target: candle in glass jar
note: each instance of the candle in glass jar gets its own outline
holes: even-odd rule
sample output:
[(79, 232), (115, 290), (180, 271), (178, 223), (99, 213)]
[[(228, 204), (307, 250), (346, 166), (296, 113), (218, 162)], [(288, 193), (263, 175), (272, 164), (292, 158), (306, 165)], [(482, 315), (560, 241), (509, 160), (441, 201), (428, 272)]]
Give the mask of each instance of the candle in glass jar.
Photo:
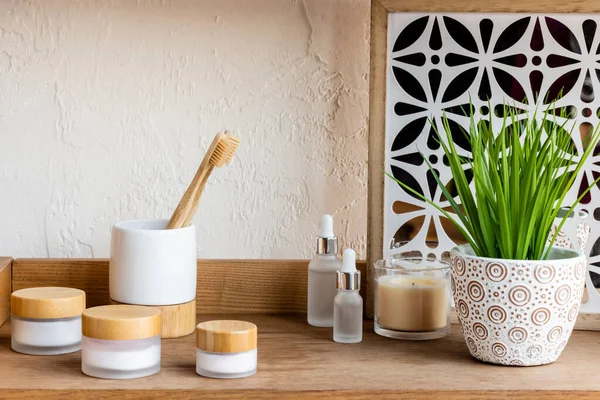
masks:
[(376, 312), (377, 324), (386, 329), (410, 332), (434, 331), (446, 327), (448, 322), (449, 304), (448, 286), (445, 280), (432, 277), (388, 275), (379, 277), (377, 281), (377, 289)]

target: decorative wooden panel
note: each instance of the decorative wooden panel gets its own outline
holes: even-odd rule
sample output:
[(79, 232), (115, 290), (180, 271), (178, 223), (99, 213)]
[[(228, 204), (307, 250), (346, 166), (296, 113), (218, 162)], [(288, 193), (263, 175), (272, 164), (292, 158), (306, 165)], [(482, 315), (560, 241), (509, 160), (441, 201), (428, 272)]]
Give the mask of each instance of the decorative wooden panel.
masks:
[[(540, 121), (546, 112), (550, 124), (562, 126), (571, 134), (577, 156), (584, 151), (583, 140), (598, 123), (600, 92), (600, 18), (594, 15), (575, 14), (461, 13), (392, 13), (388, 16), (387, 27), (385, 130), (385, 169), (420, 193), (434, 200), (443, 207), (451, 207), (437, 186), (423, 158), (427, 158), (451, 192), (456, 195), (450, 171), (432, 125), (441, 130), (443, 114), (447, 115), (453, 139), (464, 156), (470, 157), (470, 146), (463, 132), (468, 131), (470, 118), (500, 128), (507, 103), (519, 121), (535, 116)], [(392, 181), (387, 179), (384, 183), (382, 256), (387, 256), (406, 251), (419, 251), (425, 256), (440, 258), (457, 243), (464, 242), (452, 224), (436, 210)], [(592, 227), (587, 252), (589, 256), (588, 301), (582, 308), (582, 312), (600, 312), (600, 296), (594, 287), (600, 283), (600, 188), (595, 186), (577, 208), (590, 216), (584, 221)], [(600, 175), (600, 150), (587, 160), (570, 192), (565, 205), (572, 203), (584, 187)], [(573, 232), (579, 220), (574, 219), (566, 231)]]

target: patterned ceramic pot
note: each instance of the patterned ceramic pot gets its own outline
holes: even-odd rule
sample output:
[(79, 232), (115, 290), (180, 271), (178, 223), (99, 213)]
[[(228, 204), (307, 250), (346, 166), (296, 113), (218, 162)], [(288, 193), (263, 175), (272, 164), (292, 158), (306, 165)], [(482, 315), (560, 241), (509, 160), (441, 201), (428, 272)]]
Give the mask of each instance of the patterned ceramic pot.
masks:
[(586, 267), (586, 258), (581, 252), (569, 249), (553, 247), (547, 260), (541, 261), (492, 259), (475, 256), (469, 245), (455, 247), (451, 252), (451, 283), (456, 310), (468, 348), (472, 356), (482, 361), (503, 365), (532, 366), (552, 363), (558, 358), (566, 345), (576, 321), (583, 292)]

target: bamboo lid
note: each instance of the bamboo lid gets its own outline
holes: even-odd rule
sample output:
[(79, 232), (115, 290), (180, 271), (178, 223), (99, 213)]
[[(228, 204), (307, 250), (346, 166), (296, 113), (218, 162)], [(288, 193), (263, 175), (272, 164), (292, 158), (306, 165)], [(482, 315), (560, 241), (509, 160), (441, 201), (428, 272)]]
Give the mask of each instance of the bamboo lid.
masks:
[(84, 291), (78, 289), (62, 287), (38, 287), (17, 290), (11, 294), (11, 314), (21, 318), (42, 319), (49, 319), (68, 318), (80, 316), (85, 309), (86, 300)]
[(217, 320), (199, 323), (196, 328), (196, 347), (201, 350), (209, 352), (224, 353), (235, 353), (249, 351), (257, 348), (257, 328), (255, 324), (249, 322), (232, 320)]
[(105, 340), (133, 340), (150, 338), (161, 334), (161, 314), (159, 310), (151, 307), (131, 305), (109, 305), (90, 308), (83, 313), (82, 320), (82, 334), (87, 337)]

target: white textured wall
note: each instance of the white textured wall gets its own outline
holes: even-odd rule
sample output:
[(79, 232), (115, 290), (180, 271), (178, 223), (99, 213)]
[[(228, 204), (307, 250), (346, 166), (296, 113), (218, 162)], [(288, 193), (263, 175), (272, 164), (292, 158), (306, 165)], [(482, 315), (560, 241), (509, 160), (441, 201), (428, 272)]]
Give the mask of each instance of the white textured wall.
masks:
[(0, 0), (0, 254), (22, 257), (108, 257), (111, 225), (118, 220), (169, 216), (196, 169), (215, 132), (228, 128), (242, 137), (242, 145), (232, 166), (214, 172), (196, 218), (199, 256), (219, 258), (298, 258), (311, 256), (320, 213), (334, 213), (341, 245), (354, 247), (364, 257), (366, 234), (368, 82), (368, 30), (369, 0), (322, 0), (90, 1), (42, 0), (16, 1)]

